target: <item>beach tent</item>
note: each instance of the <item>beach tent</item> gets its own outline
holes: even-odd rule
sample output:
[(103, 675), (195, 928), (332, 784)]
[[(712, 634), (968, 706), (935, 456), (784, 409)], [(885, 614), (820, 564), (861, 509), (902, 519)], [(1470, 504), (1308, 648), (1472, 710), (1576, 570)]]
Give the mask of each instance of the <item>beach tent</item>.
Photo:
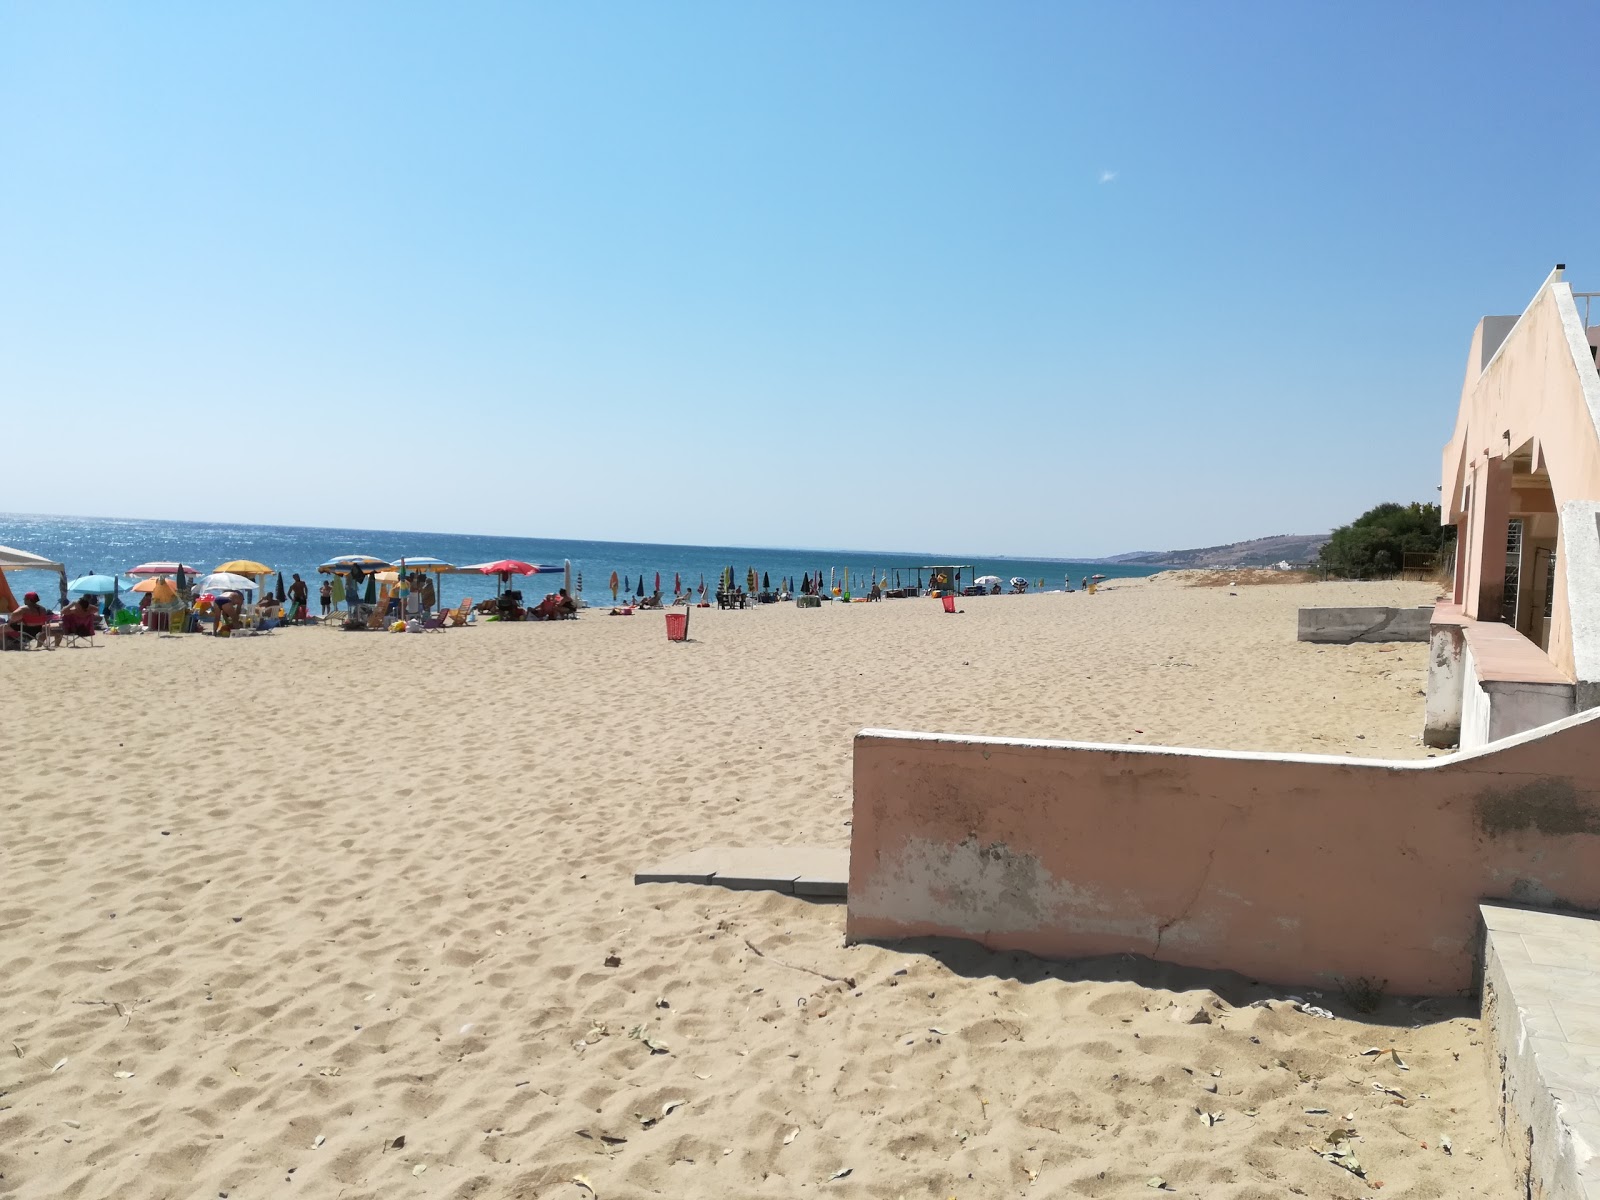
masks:
[[(67, 592), (67, 576), (64, 565), (15, 548), (0, 546), (0, 586), (4, 586), (4, 576), (17, 571), (31, 570), (52, 572), (58, 575), (60, 604), (63, 608), (68, 601)], [(14, 598), (7, 611), (17, 608)]]

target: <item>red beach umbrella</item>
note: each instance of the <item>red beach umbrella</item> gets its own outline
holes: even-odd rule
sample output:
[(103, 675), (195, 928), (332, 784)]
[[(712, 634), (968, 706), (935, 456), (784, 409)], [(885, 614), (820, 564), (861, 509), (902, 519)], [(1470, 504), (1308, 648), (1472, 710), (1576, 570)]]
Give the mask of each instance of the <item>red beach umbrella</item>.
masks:
[(517, 560), (506, 559), (493, 562), (476, 565), (470, 569), (479, 571), (485, 574), (522, 574), (526, 575), (538, 573), (542, 569), (550, 569)]
[(193, 566), (176, 562), (149, 562), (130, 568), (124, 573), (128, 575), (155, 576), (165, 575), (170, 576), (176, 575), (180, 572), (191, 574), (197, 573), (198, 569)]
[(654, 593), (658, 595), (661, 591), (661, 581), (660, 572), (656, 571), (654, 579)]
[(681, 578), (680, 574), (675, 572), (674, 579), (674, 595), (682, 594)]

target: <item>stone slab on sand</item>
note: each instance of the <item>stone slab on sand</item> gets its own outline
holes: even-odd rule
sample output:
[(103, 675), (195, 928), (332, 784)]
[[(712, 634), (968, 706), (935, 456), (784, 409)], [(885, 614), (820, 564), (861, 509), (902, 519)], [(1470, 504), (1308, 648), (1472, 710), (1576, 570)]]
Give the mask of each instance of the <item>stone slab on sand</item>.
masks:
[(685, 883), (710, 884), (736, 890), (763, 890), (817, 897), (845, 897), (848, 877), (848, 849), (811, 846), (786, 846), (778, 847), (722, 847), (697, 849), (635, 872), (634, 883)]

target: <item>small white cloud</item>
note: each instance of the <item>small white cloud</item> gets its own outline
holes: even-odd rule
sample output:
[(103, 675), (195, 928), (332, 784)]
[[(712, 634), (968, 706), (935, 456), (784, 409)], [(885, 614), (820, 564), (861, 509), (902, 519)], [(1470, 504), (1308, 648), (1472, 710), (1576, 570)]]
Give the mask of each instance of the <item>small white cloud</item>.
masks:
[(1119, 174), (1118, 170), (1108, 169), (1103, 169), (1099, 172), (1098, 181), (1101, 185), (1108, 184), (1116, 180)]

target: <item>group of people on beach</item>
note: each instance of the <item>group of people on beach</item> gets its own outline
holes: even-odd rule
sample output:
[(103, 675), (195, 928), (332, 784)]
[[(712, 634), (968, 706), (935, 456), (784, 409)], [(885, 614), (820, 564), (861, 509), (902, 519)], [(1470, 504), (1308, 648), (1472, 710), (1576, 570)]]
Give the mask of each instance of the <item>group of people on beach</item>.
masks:
[(22, 604), (10, 613), (8, 619), (0, 629), (0, 643), (7, 648), (20, 648), (26, 644), (35, 643), (59, 646), (65, 638), (91, 637), (98, 627), (99, 610), (92, 596), (82, 596), (65, 606), (58, 619), (43, 605), (37, 592), (29, 591), (24, 596)]

